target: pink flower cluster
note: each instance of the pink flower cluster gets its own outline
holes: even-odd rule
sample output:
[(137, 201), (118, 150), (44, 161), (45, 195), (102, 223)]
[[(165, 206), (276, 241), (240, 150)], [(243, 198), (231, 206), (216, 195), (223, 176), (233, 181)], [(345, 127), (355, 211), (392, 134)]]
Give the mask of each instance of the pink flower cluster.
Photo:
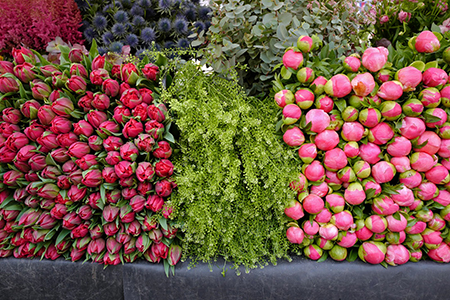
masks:
[[(81, 49), (73, 48), (64, 59), (71, 62), (69, 67), (38, 63), (32, 51), (23, 47), (12, 51), (14, 62), (0, 61), (0, 96), (6, 108), (1, 112), (0, 131), (0, 163), (4, 171), (1, 177), (2, 187), (0, 191), (0, 257), (45, 257), (51, 260), (63, 255), (74, 261), (89, 258), (96, 262), (115, 265), (121, 262), (132, 262), (141, 256), (152, 263), (167, 260), (171, 266), (180, 260), (181, 248), (173, 243), (177, 230), (173, 221), (173, 209), (167, 200), (176, 185), (172, 177), (175, 168), (170, 160), (172, 148), (164, 138), (167, 134), (168, 111), (164, 103), (156, 103), (153, 91), (160, 68), (150, 63), (141, 69), (132, 63), (111, 65), (103, 56), (87, 57)], [(138, 84), (143, 79), (152, 83), (147, 88)]]
[[(286, 52), (282, 61), (297, 74), (294, 86), (292, 79), (283, 81), (286, 87), (295, 86), (297, 91), (286, 88), (275, 93), (275, 102), (282, 110), (281, 128), (284, 142), (297, 151), (302, 164), (301, 171), (289, 185), (297, 194), (297, 199), (290, 202), (285, 209), (285, 214), (290, 220), (286, 233), (287, 239), (292, 243), (300, 245), (307, 257), (317, 260), (327, 255), (338, 261), (344, 260), (357, 246), (360, 259), (372, 264), (400, 265), (407, 262), (420, 260), (425, 253), (432, 259), (439, 262), (450, 262), (450, 240), (447, 235), (450, 219), (450, 129), (447, 111), (450, 106), (450, 93), (449, 74), (440, 65), (423, 70), (416, 64), (397, 69), (388, 68), (389, 50), (383, 47), (369, 48), (360, 56), (355, 54), (343, 60), (344, 74), (337, 74), (328, 79), (322, 76), (314, 77), (320, 70), (307, 70), (306, 64), (297, 47)], [(440, 49), (440, 42), (437, 36), (429, 31), (423, 31), (414, 40), (415, 53), (433, 53)], [(443, 60), (446, 64), (450, 63), (450, 47), (444, 51)], [(306, 73), (310, 75), (306, 82), (303, 77)]]
[(30, 48), (40, 50), (44, 49), (48, 42), (53, 41), (57, 36), (64, 37), (65, 41), (74, 44), (83, 42), (82, 33), (78, 30), (82, 20), (77, 4), (72, 0), (63, 1), (51, 0), (32, 0), (28, 1), (10, 0), (3, 0), (0, 5), (0, 31), (2, 34), (0, 37), (0, 49), (3, 51), (11, 51), (13, 47), (24, 45)]

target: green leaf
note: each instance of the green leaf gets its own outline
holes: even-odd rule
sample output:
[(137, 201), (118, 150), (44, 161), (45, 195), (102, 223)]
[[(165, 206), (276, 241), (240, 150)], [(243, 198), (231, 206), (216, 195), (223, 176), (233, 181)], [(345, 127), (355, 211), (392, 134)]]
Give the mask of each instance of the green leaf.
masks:
[(369, 199), (373, 198), (376, 192), (376, 190), (372, 188), (368, 189), (365, 193), (366, 193), (366, 198)]
[(58, 244), (64, 240), (64, 239), (71, 231), (66, 229), (62, 229), (62, 231), (61, 231), (56, 239), (55, 244)]
[(169, 270), (170, 266), (166, 259), (164, 259), (163, 262), (164, 266), (164, 270), (167, 277), (169, 277)]
[(438, 68), (438, 62), (436, 61), (432, 61), (425, 64), (424, 72), (425, 71), (430, 68)]
[(282, 66), (280, 72), (283, 79), (288, 80), (291, 78), (292, 73), (287, 69), (286, 68), (285, 66)]
[(413, 67), (414, 67), (421, 71), (422, 73), (425, 69), (425, 63), (422, 61), (414, 61), (414, 62), (409, 65)]
[(89, 57), (90, 55), (91, 59), (93, 59), (99, 54), (96, 40), (94, 38), (92, 41), (91, 47), (89, 53)]
[(328, 257), (328, 251), (324, 251), (322, 256), (321, 258), (317, 260), (317, 262), (321, 262), (325, 261)]
[(346, 102), (345, 99), (338, 99), (340, 100), (335, 100), (334, 103), (336, 105), (340, 112), (343, 112), (345, 109), (347, 105), (346, 106)]
[(175, 140), (173, 135), (168, 131), (166, 131), (164, 135), (164, 139), (172, 143), (175, 143)]
[(346, 259), (347, 261), (352, 262), (356, 260), (358, 256), (358, 249), (356, 248), (352, 248), (350, 251), (350, 252)]
[(158, 219), (159, 223), (164, 230), (168, 230), (167, 221), (164, 217), (163, 217), (162, 216)]
[(103, 184), (101, 185), (100, 186), (100, 191), (101, 199), (104, 204), (106, 203), (106, 190)]

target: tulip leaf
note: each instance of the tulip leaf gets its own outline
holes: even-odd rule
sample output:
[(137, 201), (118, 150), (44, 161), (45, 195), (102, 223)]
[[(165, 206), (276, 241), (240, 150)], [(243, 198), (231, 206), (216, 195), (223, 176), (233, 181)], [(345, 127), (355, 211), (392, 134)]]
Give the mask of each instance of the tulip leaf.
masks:
[(71, 231), (66, 229), (62, 229), (62, 231), (61, 231), (56, 239), (55, 244), (56, 245), (63, 241), (64, 239)]
[(387, 269), (388, 267), (387, 263), (384, 261), (380, 263), (383, 267)]
[(90, 58), (93, 59), (99, 54), (96, 40), (94, 38), (92, 41), (91, 47), (89, 53)]
[(169, 277), (169, 270), (170, 266), (166, 259), (164, 261), (163, 259), (164, 266), (164, 270), (167, 277)]
[(398, 220), (399, 222), (401, 219), (399, 212), (397, 210), (397, 212), (393, 214), (394, 219)]
[(158, 219), (159, 223), (164, 230), (168, 230), (167, 221), (164, 217), (161, 217)]
[(170, 142), (173, 143), (175, 143), (175, 140), (172, 134), (168, 131), (166, 131), (164, 135), (164, 139), (165, 139)]
[(104, 185), (102, 185), (104, 184), (100, 185), (100, 191), (101, 199), (104, 205), (106, 202), (106, 191)]
[(1, 209), (2, 209), (7, 206), (10, 202), (14, 200), (14, 199), (12, 195), (10, 195), (1, 203), (0, 208)]
[(22, 211), (23, 209), (23, 208), (20, 204), (16, 203), (18, 204), (11, 204), (3, 208), (3, 210), (7, 211), (8, 210), (13, 210)]
[(46, 161), (46, 165), (58, 166), (58, 165), (54, 160), (50, 153), (48, 153), (45, 160)]

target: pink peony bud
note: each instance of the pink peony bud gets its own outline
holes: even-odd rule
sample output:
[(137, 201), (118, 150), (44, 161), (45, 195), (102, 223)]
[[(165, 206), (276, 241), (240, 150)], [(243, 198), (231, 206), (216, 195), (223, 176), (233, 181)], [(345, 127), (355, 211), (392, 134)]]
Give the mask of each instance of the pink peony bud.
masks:
[(310, 130), (314, 132), (319, 133), (323, 131), (328, 127), (330, 123), (330, 119), (329, 115), (322, 110), (318, 109), (313, 109), (309, 111), (308, 112), (305, 117), (306, 119), (306, 124), (311, 123), (311, 128)]
[(419, 186), (422, 181), (422, 177), (419, 172), (418, 172), (414, 170), (410, 170), (400, 174), (399, 181), (407, 187), (411, 189), (416, 187)]
[(307, 212), (311, 214), (316, 214), (320, 212), (324, 207), (324, 201), (318, 196), (313, 194), (309, 194), (304, 200), (303, 198), (303, 207), (305, 210)]
[(344, 152), (346, 156), (350, 158), (354, 158), (358, 156), (359, 154), (359, 147), (357, 142), (352, 141), (347, 143), (346, 143), (344, 147)]
[(361, 184), (358, 182), (352, 182), (346, 189), (344, 193), (344, 198), (346, 202), (352, 205), (358, 205), (362, 203), (363, 203), (366, 198), (366, 195)]
[(311, 37), (307, 36), (300, 36), (297, 41), (297, 48), (304, 53), (306, 53), (310, 52), (313, 46), (313, 41)]
[(411, 18), (411, 13), (407, 12), (404, 12), (403, 10), (399, 12), (398, 17), (399, 21), (402, 23), (406, 22), (407, 24)]
[(363, 55), (362, 59), (362, 63), (365, 68), (372, 72), (376, 72), (382, 69), (385, 64), (386, 64), (388, 55), (389, 53), (388, 49), (383, 47), (380, 47), (376, 48), (370, 48), (366, 49)]
[(381, 160), (379, 156), (381, 152), (380, 147), (372, 143), (368, 143), (360, 146), (360, 152), (359, 156), (365, 161), (366, 161), (370, 164), (374, 164)]
[(325, 170), (321, 163), (318, 161), (316, 160), (307, 166), (306, 167), (304, 173), (307, 179), (311, 181), (318, 181), (322, 180), (325, 176)]
[(432, 53), (440, 49), (440, 44), (438, 38), (430, 31), (424, 31), (419, 34), (415, 40), (415, 49), (420, 53)]
[(401, 157), (395, 157), (391, 158), (390, 163), (393, 164), (397, 172), (402, 173), (412, 169), (411, 168), (409, 157), (403, 156)]
[(425, 124), (421, 119), (412, 117), (405, 117), (402, 121), (402, 125), (400, 129), (401, 135), (410, 140), (412, 140), (422, 135), (425, 131)]
[(320, 227), (319, 230), (319, 235), (323, 238), (327, 240), (336, 240), (339, 232), (337, 227), (335, 225), (331, 224), (327, 224), (325, 225)]
[(430, 182), (423, 182), (418, 186), (417, 191), (417, 197), (422, 200), (430, 200), (438, 196), (439, 195), (439, 191), (437, 187), (434, 183)]
[(326, 200), (327, 204), (330, 208), (332, 212), (337, 213), (342, 212), (344, 208), (345, 204), (345, 202), (344, 197), (343, 197), (339, 194), (331, 194), (326, 196)]
[(315, 105), (317, 109), (320, 109), (328, 113), (332, 111), (334, 104), (333, 100), (329, 97), (325, 95), (322, 95), (318, 97), (317, 98), (315, 101)]
[(364, 134), (364, 128), (360, 123), (356, 122), (345, 122), (342, 127), (342, 131), (341, 134), (342, 138), (346, 141), (357, 141), (361, 140)]
[(298, 227), (292, 226), (287, 229), (286, 236), (290, 243), (299, 244), (301, 244), (302, 243), (304, 238), (304, 234), (303, 230)]
[(443, 262), (447, 263), (450, 262), (450, 246), (444, 243), (440, 243), (437, 248), (433, 249), (432, 249), (428, 252), (428, 256), (435, 261), (439, 262)]
[(345, 154), (341, 149), (337, 148), (325, 152), (324, 163), (326, 169), (332, 171), (337, 171), (345, 167), (348, 163), (347, 158)]
[(429, 68), (423, 72), (423, 82), (426, 87), (441, 87), (447, 83), (448, 81), (448, 75), (444, 70), (437, 68)]
[(398, 81), (387, 81), (382, 84), (379, 89), (377, 93), (377, 95), (385, 100), (396, 100), (400, 98), (402, 96), (403, 92), (403, 85)]
[(150, 64), (146, 64), (142, 70), (142, 72), (147, 79), (155, 82), (159, 74), (159, 67), (153, 64), (149, 63)]
[(359, 247), (358, 254), (359, 258), (365, 262), (367, 262), (371, 264), (378, 264), (384, 261), (387, 250), (385, 244), (380, 242), (375, 242), (369, 241), (371, 242), (365, 242)]
[(400, 69), (395, 75), (395, 79), (397, 80), (402, 84), (404, 93), (405, 92), (410, 92), (415, 90), (418, 85), (422, 82), (422, 72), (416, 68), (411, 66)]
[(440, 184), (442, 185), (448, 183), (450, 180), (450, 176), (449, 172), (444, 166), (440, 165), (436, 165), (428, 171), (425, 174), (426, 179), (435, 184)]
[(298, 152), (299, 156), (305, 164), (306, 163), (310, 163), (316, 158), (317, 154), (317, 148), (315, 144), (304, 144), (299, 148)]
[(370, 73), (366, 73), (355, 75), (357, 76), (352, 79), (351, 84), (354, 92), (357, 96), (361, 96), (365, 97), (369, 95), (373, 90), (375, 87), (375, 82), (373, 77)]
[(298, 70), (296, 75), (299, 82), (302, 83), (310, 83), (314, 80), (315, 76), (314, 70), (308, 67), (305, 67)]
[(363, 109), (359, 114), (359, 115), (358, 119), (360, 123), (366, 127), (372, 128), (379, 124), (379, 123), (381, 119), (381, 114), (379, 110), (374, 108), (370, 108), (366, 109)]
[(352, 85), (349, 79), (346, 75), (340, 74), (333, 76), (325, 85), (324, 91), (330, 96), (340, 98), (342, 98), (348, 95), (352, 90)]
[(372, 173), (373, 177), (377, 183), (384, 183), (388, 182), (392, 180), (396, 173), (396, 169), (395, 168), (392, 164), (385, 161), (381, 161), (372, 166)]
[(387, 248), (385, 260), (387, 264), (394, 266), (404, 264), (409, 261), (410, 257), (410, 253), (406, 247), (402, 245), (388, 245)]
[(289, 90), (282, 90), (277, 93), (274, 95), (276, 105), (280, 107), (280, 108), (284, 108), (287, 104), (293, 104), (294, 102), (294, 94)]
[(305, 138), (300, 128), (296, 127), (294, 127), (287, 130), (286, 131), (283, 136), (283, 139), (286, 144), (292, 147), (296, 147), (301, 145), (305, 142)]
[(419, 99), (425, 107), (430, 108), (434, 108), (438, 107), (441, 102), (441, 95), (438, 89), (433, 87), (428, 87), (430, 88), (423, 89), (419, 94)]
[(426, 172), (430, 170), (436, 163), (436, 161), (434, 157), (427, 153), (423, 152), (416, 152), (411, 155), (410, 160), (412, 169), (413, 169), (419, 172)]
[(291, 68), (295, 70), (296, 70), (303, 65), (303, 56), (301, 52), (295, 52), (294, 50), (290, 49), (283, 55), (282, 61), (285, 68)]
[(312, 91), (308, 89), (304, 88), (297, 90), (297, 92), (295, 94), (295, 101), (298, 106), (302, 109), (307, 109), (311, 107), (314, 102), (315, 97)]
[(384, 122), (382, 122), (377, 125), (369, 130), (369, 138), (368, 136), (369, 141), (377, 145), (381, 145), (386, 144), (389, 140), (393, 138), (394, 134), (394, 132), (390, 125)]
[(293, 124), (299, 120), (302, 114), (300, 107), (294, 104), (287, 104), (283, 109), (283, 123), (287, 125), (289, 125)]
[(293, 191), (297, 191), (298, 192), (302, 190), (308, 186), (308, 181), (305, 176), (301, 173), (299, 173), (297, 179), (292, 181), (289, 185), (289, 186)]
[(376, 213), (384, 216), (393, 214), (399, 210), (399, 205), (395, 203), (394, 202), (390, 197), (386, 196), (381, 196), (383, 197), (377, 197), (373, 199), (372, 210)]
[(412, 148), (412, 144), (411, 144), (410, 140), (402, 136), (396, 136), (393, 143), (390, 143), (387, 147), (387, 152), (391, 155), (395, 157), (400, 157), (405, 156), (409, 154)]
[(416, 151), (428, 153), (428, 154), (433, 155), (437, 153), (439, 151), (441, 143), (441, 140), (437, 134), (431, 131), (424, 131), (419, 137), (416, 143), (420, 146), (423, 145), (425, 146), (418, 148), (413, 149)]
[(381, 114), (386, 120), (391, 121), (396, 120), (401, 116), (402, 112), (402, 107), (397, 102), (391, 101), (386, 101), (382, 103), (381, 110)]
[(309, 88), (312, 90), (315, 95), (321, 95), (324, 91), (325, 84), (327, 83), (327, 79), (326, 78), (322, 76), (318, 76), (311, 84)]
[(341, 211), (343, 212), (336, 213), (331, 219), (331, 223), (332, 223), (340, 230), (344, 230), (346, 231), (350, 229), (353, 224), (354, 223), (352, 214), (348, 211)]
[(338, 145), (339, 141), (339, 135), (333, 130), (325, 130), (318, 134), (314, 140), (314, 142), (320, 150), (326, 151), (334, 148)]
[[(360, 62), (359, 58), (353, 56), (349, 56), (345, 58), (344, 61), (343, 65), (345, 70), (352, 72), (357, 72), (361, 65), (361, 60)], [(353, 83), (352, 84), (353, 86)]]
[(323, 208), (314, 218), (315, 221), (322, 225), (327, 223), (331, 220), (332, 214), (327, 208)]

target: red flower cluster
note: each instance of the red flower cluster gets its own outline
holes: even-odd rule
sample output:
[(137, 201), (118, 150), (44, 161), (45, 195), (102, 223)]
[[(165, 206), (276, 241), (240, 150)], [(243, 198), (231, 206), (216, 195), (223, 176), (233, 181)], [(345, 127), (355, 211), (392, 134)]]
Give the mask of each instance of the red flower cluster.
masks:
[[(116, 73), (110, 73), (111, 65), (102, 56), (86, 57), (77, 48), (63, 55), (72, 63), (66, 72), (51, 65), (37, 64), (33, 53), (26, 48), (13, 49), (14, 63), (0, 61), (0, 96), (8, 107), (1, 113), (0, 132), (0, 163), (6, 172), (1, 178), (4, 188), (0, 190), (0, 256), (31, 257), (44, 255), (48, 259), (55, 259), (61, 255), (70, 256), (75, 261), (87, 257), (96, 262), (115, 265), (122, 261), (131, 262), (140, 256), (154, 263), (166, 258), (172, 266), (180, 260), (181, 248), (173, 243), (177, 230), (171, 220), (173, 208), (165, 200), (176, 186), (171, 177), (174, 171), (171, 161), (172, 147), (163, 139), (168, 121), (168, 111), (165, 105), (154, 101), (152, 86), (142, 87), (136, 85), (141, 75), (140, 69), (133, 64), (115, 65)], [(149, 64), (145, 68), (158, 71), (158, 67)]]

